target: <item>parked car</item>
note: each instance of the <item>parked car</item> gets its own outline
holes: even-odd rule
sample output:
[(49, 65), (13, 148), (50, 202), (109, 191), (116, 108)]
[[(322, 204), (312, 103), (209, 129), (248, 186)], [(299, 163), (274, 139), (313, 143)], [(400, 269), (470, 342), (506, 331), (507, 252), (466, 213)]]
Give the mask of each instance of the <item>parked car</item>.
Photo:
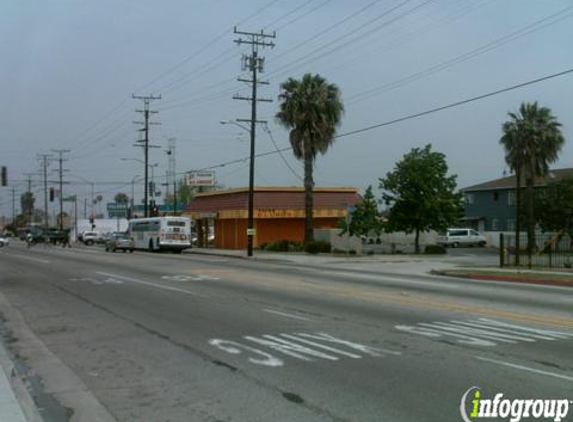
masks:
[(109, 251), (114, 252), (117, 250), (121, 250), (124, 252), (128, 251), (133, 254), (134, 248), (134, 243), (133, 239), (129, 236), (125, 234), (113, 234), (107, 241), (105, 244), (105, 248), (106, 252)]
[(80, 235), (79, 240), (83, 242), (84, 244), (88, 245), (92, 245), (98, 241), (101, 237), (101, 236), (98, 232), (90, 231), (85, 231)]
[(475, 230), (467, 228), (452, 228), (441, 234), (438, 239), (438, 243), (446, 247), (474, 246), (474, 245), (482, 247), (486, 245), (487, 241), (484, 236)]
[(9, 238), (3, 235), (0, 235), (0, 247), (3, 247), (8, 245), (9, 243)]

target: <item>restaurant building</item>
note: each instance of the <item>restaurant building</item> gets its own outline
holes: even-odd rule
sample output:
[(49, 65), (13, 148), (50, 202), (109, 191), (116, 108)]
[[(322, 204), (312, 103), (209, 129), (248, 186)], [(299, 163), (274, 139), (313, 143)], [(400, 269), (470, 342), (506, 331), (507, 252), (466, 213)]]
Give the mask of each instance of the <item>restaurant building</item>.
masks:
[[(305, 188), (291, 187), (260, 187), (254, 189), (254, 224), (255, 234), (253, 240), (254, 247), (284, 239), (300, 242), (304, 241), (305, 213)], [(226, 249), (245, 249), (247, 245), (248, 201), (249, 188), (239, 188), (197, 194), (185, 212), (195, 221), (196, 226), (205, 231), (205, 224), (214, 225), (214, 247)], [(350, 208), (360, 201), (357, 188), (345, 187), (341, 188), (315, 188), (313, 197), (314, 203), (314, 229), (337, 229), (339, 219), (347, 217)]]

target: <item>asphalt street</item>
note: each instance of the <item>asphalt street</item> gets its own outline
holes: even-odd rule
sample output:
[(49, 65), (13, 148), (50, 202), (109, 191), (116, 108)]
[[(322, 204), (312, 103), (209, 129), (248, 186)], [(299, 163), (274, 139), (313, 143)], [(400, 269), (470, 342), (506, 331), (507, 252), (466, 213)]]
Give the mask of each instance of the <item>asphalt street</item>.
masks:
[[(0, 307), (5, 343), (34, 386), (31, 390), (45, 405), (41, 412), (47, 421), (260, 421), (463, 421), (461, 407), (471, 410), (473, 393), (464, 402), (463, 395), (474, 386), (480, 389), (482, 398), (493, 398), (498, 392), (511, 399), (573, 399), (573, 291), (568, 288), (453, 279), (368, 268), (317, 267), (210, 256), (137, 253), (106, 253), (100, 247), (66, 249), (39, 245), (29, 249), (15, 241), (8, 247), (0, 249)], [(573, 403), (569, 412), (565, 420), (573, 420)], [(510, 420), (502, 417), (487, 420)]]

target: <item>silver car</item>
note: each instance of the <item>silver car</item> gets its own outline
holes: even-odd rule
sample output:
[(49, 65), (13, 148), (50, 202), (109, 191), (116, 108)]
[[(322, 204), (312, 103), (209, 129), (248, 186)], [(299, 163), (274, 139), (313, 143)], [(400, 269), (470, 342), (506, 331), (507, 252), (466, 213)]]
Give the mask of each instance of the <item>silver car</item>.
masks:
[(125, 234), (114, 234), (107, 240), (105, 244), (105, 249), (107, 253), (109, 251), (114, 252), (117, 250), (121, 250), (124, 252), (128, 251), (133, 254), (134, 248), (134, 242), (132, 238)]

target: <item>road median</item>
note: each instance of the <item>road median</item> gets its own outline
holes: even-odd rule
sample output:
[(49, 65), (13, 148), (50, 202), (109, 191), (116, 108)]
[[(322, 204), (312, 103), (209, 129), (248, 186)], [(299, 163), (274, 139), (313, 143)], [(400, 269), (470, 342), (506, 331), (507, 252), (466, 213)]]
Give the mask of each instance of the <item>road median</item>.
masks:
[(460, 268), (458, 269), (434, 270), (434, 274), (460, 278), (465, 278), (477, 280), (483, 280), (509, 282), (532, 284), (546, 285), (568, 287), (573, 287), (573, 272), (568, 273), (556, 272), (547, 272), (519, 269), (497, 269), (493, 268), (489, 269)]

